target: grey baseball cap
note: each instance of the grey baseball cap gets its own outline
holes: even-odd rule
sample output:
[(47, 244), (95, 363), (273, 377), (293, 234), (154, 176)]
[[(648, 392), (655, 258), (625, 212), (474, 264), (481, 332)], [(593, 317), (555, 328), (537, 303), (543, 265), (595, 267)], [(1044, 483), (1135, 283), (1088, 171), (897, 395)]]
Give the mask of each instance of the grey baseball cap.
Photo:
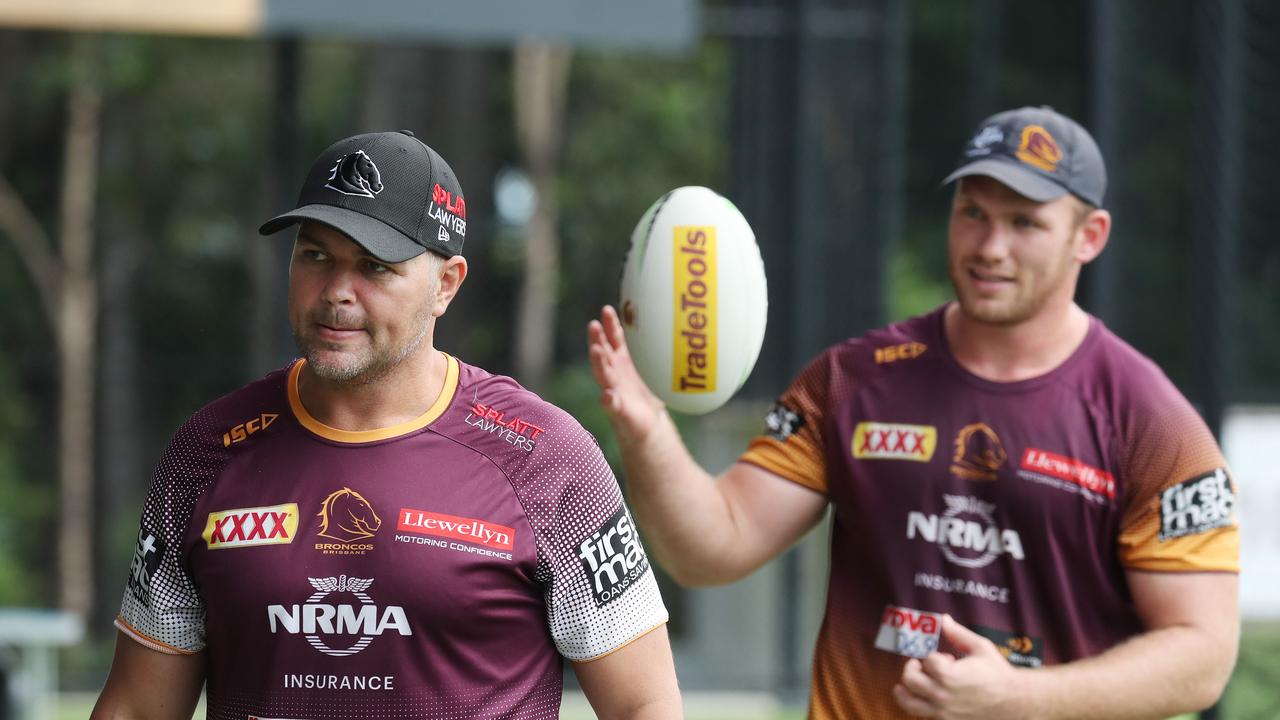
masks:
[(947, 184), (965, 176), (978, 175), (992, 177), (1022, 195), (1038, 202), (1049, 202), (1070, 193), (1095, 206), (1102, 207), (1106, 189), (1106, 169), (1100, 150), (1091, 135), (1078, 123), (1047, 106), (1021, 108), (992, 115), (981, 123), (966, 146), (960, 164), (942, 183)]
[(345, 234), (377, 258), (390, 263), (403, 262), (429, 250), (448, 258), (461, 253), (466, 234), (466, 204), (456, 175), (439, 154), (416, 138), (412, 132), (404, 130), (357, 135), (338, 141), (325, 150), (313, 164), (305, 180), (295, 209), (270, 219), (259, 228), (259, 234), (268, 235), (305, 220), (319, 221)]

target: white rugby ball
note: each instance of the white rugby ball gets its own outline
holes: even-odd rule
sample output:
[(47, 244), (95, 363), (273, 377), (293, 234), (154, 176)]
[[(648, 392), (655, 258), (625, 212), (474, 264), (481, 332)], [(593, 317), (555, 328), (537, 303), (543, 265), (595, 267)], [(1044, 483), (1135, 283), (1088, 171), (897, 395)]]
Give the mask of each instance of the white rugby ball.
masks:
[(762, 259), (753, 232), (743, 215), (728, 199), (705, 187), (688, 186), (669, 191), (645, 212), (633, 232), (622, 275), (619, 312), (629, 350), (637, 370), (650, 389), (671, 408), (689, 414), (707, 413), (723, 405), (744, 383), (757, 360), (765, 332), (767, 309), (767, 287)]

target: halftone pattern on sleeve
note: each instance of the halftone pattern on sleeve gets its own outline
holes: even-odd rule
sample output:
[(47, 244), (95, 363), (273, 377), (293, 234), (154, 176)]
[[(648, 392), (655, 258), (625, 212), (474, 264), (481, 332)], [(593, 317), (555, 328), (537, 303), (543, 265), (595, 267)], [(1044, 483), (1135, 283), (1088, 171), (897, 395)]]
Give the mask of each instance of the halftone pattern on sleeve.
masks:
[(217, 468), (225, 461), (225, 455), (212, 441), (221, 436), (208, 411), (204, 410), (192, 417), (174, 436), (156, 468), (143, 510), (138, 538), (117, 626), (142, 643), (162, 652), (193, 653), (205, 648), (205, 609), (203, 600), (184, 563), (183, 543), (197, 499), (216, 475)]
[(155, 469), (143, 509), (137, 541), (116, 626), (135, 640), (158, 651), (177, 654), (200, 652), (205, 648), (205, 604), (185, 562), (187, 536), (196, 504), (232, 456), (223, 441), (223, 435), (233, 423), (224, 422), (222, 408), (245, 396), (250, 389), (279, 386), (283, 375), (276, 371), (254, 384), (210, 404), (193, 415), (174, 435)]
[(550, 415), (546, 419), (546, 432), (527, 468), (513, 479), (537, 538), (539, 559), (538, 580), (544, 584), (550, 632), (559, 652), (569, 660), (584, 661), (610, 653), (667, 621), (668, 615), (640, 539), (616, 481), (594, 438), (568, 415), (547, 405)]

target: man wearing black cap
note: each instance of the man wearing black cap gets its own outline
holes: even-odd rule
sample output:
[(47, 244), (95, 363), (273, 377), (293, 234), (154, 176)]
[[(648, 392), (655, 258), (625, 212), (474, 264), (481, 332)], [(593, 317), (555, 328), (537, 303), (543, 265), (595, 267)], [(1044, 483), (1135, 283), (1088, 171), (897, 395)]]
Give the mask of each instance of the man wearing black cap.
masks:
[(787, 388), (740, 461), (714, 480), (691, 459), (662, 405), (636, 373), (612, 307), (588, 327), (589, 349), (602, 400), (621, 443), (634, 505), (658, 560), (683, 584), (712, 584), (735, 581), (782, 552), (832, 510), (831, 563), (827, 608), (814, 657), (810, 718), (1075, 718), (1165, 717), (1209, 706), (1220, 695), (1233, 665), (1237, 642), (1238, 532), (1233, 512), (1235, 489), (1219, 448), (1201, 419), (1157, 367), (1073, 303), (1080, 268), (1103, 251), (1112, 221), (1103, 204), (1106, 180), (1101, 153), (1084, 128), (1049, 108), (1023, 108), (988, 117), (975, 132), (955, 173), (948, 239), (949, 270), (957, 299), (934, 311), (835, 345), (813, 360)]
[(433, 348), (433, 330), (465, 280), (466, 201), (454, 173), (437, 153), (405, 131), (348, 137), (327, 149), (310, 169), (296, 208), (262, 225), (263, 235), (299, 224), (290, 267), (289, 317), (302, 358), (200, 409), (175, 435), (156, 470), (144, 509), (121, 609), (116, 656), (93, 718), (188, 718), (205, 684), (209, 719), (556, 718), (561, 698), (562, 658), (569, 659), (589, 700), (601, 718), (680, 718), (681, 705), (665, 628), (667, 614), (618, 485), (593, 439), (571, 417), (504, 377), (493, 375)]

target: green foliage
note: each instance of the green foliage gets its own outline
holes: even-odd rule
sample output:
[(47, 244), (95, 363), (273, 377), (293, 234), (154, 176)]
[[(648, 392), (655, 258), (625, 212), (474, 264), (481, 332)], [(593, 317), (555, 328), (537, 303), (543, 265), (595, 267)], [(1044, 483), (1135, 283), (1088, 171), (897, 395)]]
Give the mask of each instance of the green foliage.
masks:
[(708, 43), (689, 56), (676, 58), (595, 53), (582, 53), (574, 57), (566, 133), (566, 150), (558, 184), (564, 246), (560, 317), (558, 323), (559, 357), (577, 358), (585, 354), (585, 323), (606, 303), (616, 304), (623, 259), (635, 224), (653, 200), (681, 185), (704, 185), (724, 191), (726, 181), (727, 149), (725, 112), (728, 87), (728, 58), (725, 46)]
[(26, 407), (28, 400), (18, 387), (13, 369), (4, 355), (0, 355), (0, 606), (31, 606), (46, 601), (44, 576), (38, 564), (39, 556), (48, 537), (47, 528), (52, 509), (52, 472), (23, 472), (20, 454), (21, 443), (24, 436), (34, 430)]
[(1268, 720), (1280, 716), (1280, 695), (1276, 689), (1280, 679), (1275, 660), (1280, 656), (1280, 623), (1245, 623), (1243, 628), (1237, 665), (1227, 689), (1223, 702), (1223, 718), (1231, 720)]
[[(926, 313), (954, 297), (952, 288), (945, 276), (945, 227), (933, 226), (924, 231), (933, 236), (933, 250), (927, 255), (910, 252), (901, 247), (889, 256), (889, 272), (887, 309), (891, 320), (895, 321)], [(930, 247), (925, 240), (915, 240), (906, 244), (906, 247)], [(942, 277), (938, 277), (940, 266)]]
[(562, 365), (550, 383), (544, 398), (567, 412), (595, 437), (611, 467), (621, 469), (621, 457), (619, 448), (605, 411), (598, 401), (599, 389), (592, 376), (589, 365), (585, 364)]

